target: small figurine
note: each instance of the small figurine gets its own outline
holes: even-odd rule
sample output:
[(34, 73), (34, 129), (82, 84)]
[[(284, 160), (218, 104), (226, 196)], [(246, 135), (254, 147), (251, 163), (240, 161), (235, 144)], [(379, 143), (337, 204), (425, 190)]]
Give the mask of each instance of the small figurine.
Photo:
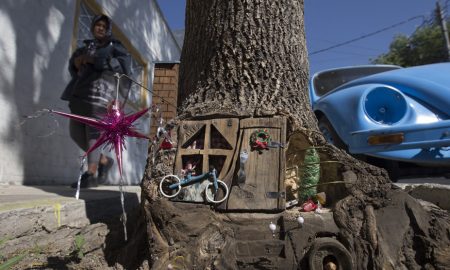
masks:
[(196, 165), (192, 165), (194, 164), (190, 161), (188, 161), (185, 166), (184, 169), (181, 170), (181, 174), (184, 176), (189, 175), (193, 176), (197, 173), (195, 173), (195, 169)]

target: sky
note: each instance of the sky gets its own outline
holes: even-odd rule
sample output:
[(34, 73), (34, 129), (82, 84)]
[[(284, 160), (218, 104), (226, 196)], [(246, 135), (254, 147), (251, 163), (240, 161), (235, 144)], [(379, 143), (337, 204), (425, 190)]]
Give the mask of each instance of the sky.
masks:
[[(422, 24), (424, 19), (429, 19), (436, 6), (436, 0), (331, 0), (304, 0), (305, 25), (307, 46), (309, 55), (310, 72), (311, 76), (316, 72), (327, 69), (346, 66), (370, 64), (370, 60), (389, 51), (389, 46), (396, 35), (402, 34), (408, 36), (412, 34), (416, 28)], [(172, 30), (184, 29), (184, 22), (185, 0), (157, 0), (164, 15)], [(329, 48), (367, 35), (371, 36), (331, 49)], [(440, 3), (442, 7), (446, 5), (445, 1), (441, 0)], [(419, 18), (411, 19), (417, 16), (422, 16)], [(372, 35), (375, 31), (380, 33)]]

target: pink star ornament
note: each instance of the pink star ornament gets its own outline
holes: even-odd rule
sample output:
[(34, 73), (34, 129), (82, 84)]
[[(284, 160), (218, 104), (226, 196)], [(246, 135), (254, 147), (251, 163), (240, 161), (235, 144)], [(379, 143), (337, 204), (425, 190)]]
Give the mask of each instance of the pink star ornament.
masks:
[(52, 112), (96, 128), (101, 131), (101, 135), (97, 140), (86, 152), (83, 156), (85, 157), (91, 152), (104, 144), (109, 145), (110, 149), (114, 148), (117, 162), (119, 169), (120, 175), (122, 175), (122, 153), (125, 146), (125, 136), (147, 139), (151, 139), (149, 137), (136, 131), (133, 126), (133, 123), (147, 112), (149, 108), (144, 109), (134, 114), (127, 115), (120, 109), (119, 105), (116, 101), (114, 104), (101, 119), (97, 119), (73, 114), (50, 110)]

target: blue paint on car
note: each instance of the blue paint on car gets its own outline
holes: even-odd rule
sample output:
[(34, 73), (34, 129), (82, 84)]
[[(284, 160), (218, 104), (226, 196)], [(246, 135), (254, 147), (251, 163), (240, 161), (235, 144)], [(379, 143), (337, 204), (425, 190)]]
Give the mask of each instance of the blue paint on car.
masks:
[(331, 126), (325, 123), (319, 123), (321, 130), (329, 136), (336, 134), (337, 138), (329, 139), (342, 141), (350, 153), (372, 156), (389, 160), (404, 161), (422, 164), (450, 164), (450, 63), (442, 63), (406, 68), (389, 65), (374, 65), (347, 67), (323, 71), (313, 75), (310, 82), (310, 99), (313, 110), (318, 117), (320, 121), (327, 121)]

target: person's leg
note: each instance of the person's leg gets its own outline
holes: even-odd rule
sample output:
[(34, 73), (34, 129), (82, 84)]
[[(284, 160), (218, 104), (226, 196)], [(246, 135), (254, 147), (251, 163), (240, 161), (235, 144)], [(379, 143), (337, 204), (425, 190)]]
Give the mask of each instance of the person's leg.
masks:
[[(93, 150), (87, 155), (88, 167), (88, 172), (94, 175), (97, 173), (98, 164), (100, 160), (101, 154), (101, 149), (102, 148), (98, 147), (97, 148)], [(100, 134), (98, 130), (92, 127), (86, 125), (86, 136), (88, 144), (88, 148), (84, 150), (87, 151), (92, 147), (96, 142)]]
[(114, 163), (114, 160), (111, 158), (105, 155), (101, 154), (100, 157), (100, 159), (97, 170), (97, 176), (99, 183), (103, 183), (106, 182), (108, 172), (112, 167)]
[[(88, 126), (88, 125), (78, 122), (74, 120), (70, 120), (70, 135), (73, 140), (85, 153), (89, 148), (94, 145), (100, 133), (94, 128)], [(97, 185), (97, 180), (95, 176), (97, 172), (98, 163), (100, 158), (100, 149), (98, 148), (91, 152), (87, 155), (87, 159), (88, 167), (86, 172), (82, 176), (80, 186), (84, 188), (85, 187), (91, 187)], [(71, 186), (76, 188), (78, 182), (74, 182)]]
[[(98, 131), (94, 128), (90, 127), (87, 125), (76, 121), (71, 119), (70, 122), (70, 135), (73, 140), (85, 153), (89, 148), (94, 145), (99, 135)], [(88, 154), (87, 158), (88, 164), (88, 172), (94, 175), (97, 171), (97, 168), (100, 157), (100, 151), (98, 148)]]
[(69, 122), (69, 126), (70, 136), (72, 140), (76, 143), (78, 147), (84, 151), (88, 150), (88, 141), (86, 135), (86, 125), (77, 121), (70, 119)]
[(100, 160), (99, 165), (107, 165), (108, 161), (108, 157), (106, 155), (102, 154), (100, 156)]

